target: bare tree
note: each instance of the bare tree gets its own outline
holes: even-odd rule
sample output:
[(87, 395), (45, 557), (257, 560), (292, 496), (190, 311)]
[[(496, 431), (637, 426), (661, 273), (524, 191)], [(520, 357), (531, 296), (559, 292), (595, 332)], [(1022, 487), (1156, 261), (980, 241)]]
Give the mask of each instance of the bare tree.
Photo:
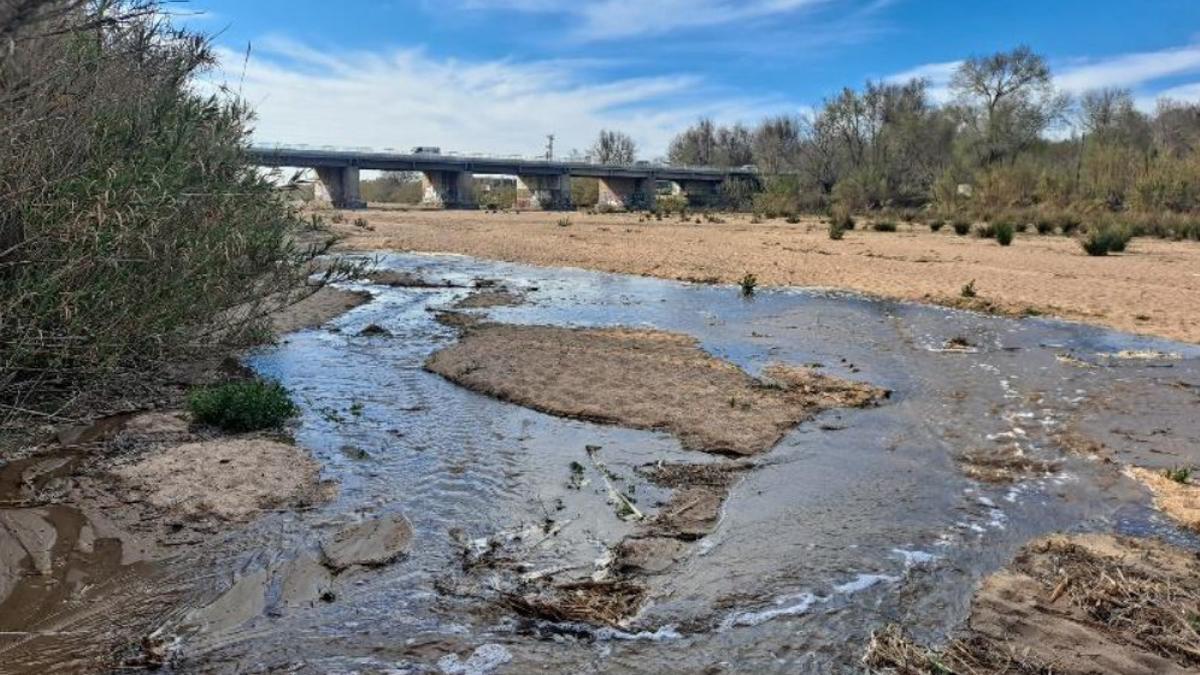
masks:
[(597, 139), (590, 152), (592, 160), (602, 164), (623, 165), (629, 165), (634, 163), (636, 154), (636, 145), (633, 139), (628, 135), (619, 131), (601, 130)]
[(1051, 72), (1043, 57), (1035, 53), (1026, 45), (1007, 52), (1000, 52), (989, 56), (969, 58), (954, 72), (950, 87), (957, 97), (961, 119), (974, 134), (974, 144), (978, 159), (985, 164), (1012, 157), (1038, 140), (1046, 129), (1064, 113), (1069, 103), (1069, 98), (1055, 91), (1052, 80)]

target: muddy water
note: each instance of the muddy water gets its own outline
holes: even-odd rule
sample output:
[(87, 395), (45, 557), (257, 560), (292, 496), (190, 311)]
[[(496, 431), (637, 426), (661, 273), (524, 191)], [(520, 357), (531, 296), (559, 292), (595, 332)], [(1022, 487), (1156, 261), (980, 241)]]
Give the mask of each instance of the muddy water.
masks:
[[(1151, 510), (1147, 493), (1106, 463), (1064, 452), (1054, 438), (1068, 430), (1109, 442), (1120, 460), (1153, 467), (1200, 463), (1200, 349), (1040, 319), (1019, 321), (817, 291), (766, 291), (746, 300), (730, 287), (695, 286), (659, 280), (486, 262), (453, 256), (386, 255), (379, 264), (463, 288), (395, 288), (362, 284), (376, 299), (319, 330), (301, 332), (248, 357), (249, 366), (291, 388), (304, 408), (297, 435), (342, 487), (336, 500), (306, 512), (272, 514), (235, 543), (210, 589), (222, 599), (171, 623), (180, 671), (421, 672), (854, 672), (871, 629), (902, 621), (919, 641), (936, 642), (964, 619), (974, 586), (1032, 537), (1052, 531), (1097, 531), (1159, 536), (1199, 549), (1200, 542)], [(621, 631), (531, 622), (517, 618), (494, 602), (503, 575), (462, 569), (462, 548), (515, 550), (532, 573), (562, 566), (587, 571), (603, 563), (607, 547), (634, 529), (610, 505), (585, 448), (589, 446), (649, 514), (668, 494), (639, 478), (633, 468), (660, 460), (696, 463), (720, 459), (682, 450), (669, 435), (554, 418), (463, 390), (420, 368), (429, 354), (457, 338), (432, 312), (460, 301), (478, 279), (495, 279), (526, 297), (522, 305), (480, 310), (495, 320), (518, 323), (645, 326), (695, 335), (707, 350), (756, 374), (771, 363), (820, 364), (825, 373), (890, 388), (894, 396), (879, 409), (831, 411), (791, 432), (734, 486), (716, 531), (692, 546), (686, 560), (647, 581), (652, 603)], [(407, 558), (386, 567), (348, 571), (330, 579), (288, 573), (314, 557), (318, 540), (344, 524), (399, 511), (416, 532)], [(1012, 445), (1059, 468), (1009, 485), (967, 480), (954, 459), (959, 453)], [(955, 336), (974, 346), (965, 352), (942, 349)], [(1147, 352), (1137, 359), (1109, 356), (1123, 350)], [(572, 462), (584, 464), (583, 484), (573, 475)], [(321, 591), (288, 595), (300, 584)], [(387, 330), (359, 336), (372, 323)]]

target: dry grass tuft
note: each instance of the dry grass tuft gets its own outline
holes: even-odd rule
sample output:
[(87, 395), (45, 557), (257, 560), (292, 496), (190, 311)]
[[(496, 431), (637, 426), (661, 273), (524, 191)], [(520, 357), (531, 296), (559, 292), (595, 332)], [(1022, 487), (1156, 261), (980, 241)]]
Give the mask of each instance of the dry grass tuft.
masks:
[(639, 585), (624, 581), (580, 581), (554, 586), (541, 591), (522, 594), (515, 593), (507, 594), (502, 601), (509, 609), (527, 617), (558, 622), (571, 622), (620, 627), (640, 609), (646, 597), (646, 590)]

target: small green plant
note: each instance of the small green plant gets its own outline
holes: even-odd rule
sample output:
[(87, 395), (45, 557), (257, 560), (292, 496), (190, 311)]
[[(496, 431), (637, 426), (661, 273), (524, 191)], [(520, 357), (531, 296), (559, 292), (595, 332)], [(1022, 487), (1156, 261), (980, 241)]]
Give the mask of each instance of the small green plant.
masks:
[(1039, 235), (1047, 235), (1053, 233), (1055, 226), (1054, 222), (1047, 217), (1042, 216), (1037, 219), (1034, 224), (1036, 230)]
[(340, 224), (345, 221), (345, 217), (343, 213), (339, 211), (335, 211), (330, 218), (331, 222), (335, 224)]
[(298, 411), (287, 390), (277, 382), (254, 380), (227, 383), (194, 391), (188, 397), (188, 407), (197, 422), (214, 426), (232, 432), (246, 432), (280, 427)]
[(557, 226), (562, 227), (568, 227), (572, 225), (571, 219), (565, 217), (557, 220)]
[(952, 227), (955, 233), (960, 236), (965, 236), (970, 233), (971, 227), (970, 222), (964, 219), (955, 219), (952, 223)]
[(364, 406), (362, 402), (355, 400), (351, 405), (349, 409), (350, 414), (356, 417), (361, 417), (364, 412)]
[(1008, 222), (999, 222), (994, 227), (994, 235), (998, 243), (1002, 246), (1010, 246), (1014, 238), (1014, 226)]
[(1189, 484), (1193, 469), (1189, 467), (1175, 467), (1171, 468), (1165, 469), (1163, 473), (1166, 478), (1177, 483), (1184, 484)]
[(754, 294), (758, 283), (755, 275), (751, 273), (746, 273), (739, 282), (742, 294), (745, 296), (750, 296)]
[(570, 468), (570, 477), (568, 483), (569, 489), (579, 490), (587, 484), (585, 477), (585, 467), (580, 463), (576, 461), (572, 461), (569, 466)]
[(1116, 227), (1104, 226), (1090, 230), (1080, 241), (1081, 246), (1089, 256), (1106, 256), (1111, 252), (1121, 252), (1125, 250), (1129, 237), (1128, 233)]
[(896, 232), (898, 228), (897, 224), (892, 221), (887, 220), (883, 221), (878, 221), (872, 224), (872, 228), (874, 231), (881, 232)]
[(937, 232), (941, 230), (945, 224), (943, 220), (939, 219), (936, 219), (929, 222), (929, 227), (932, 232)]
[(361, 229), (368, 229), (369, 227), (368, 221), (362, 217), (356, 217), (352, 223), (354, 227)]
[(990, 223), (984, 223), (974, 230), (977, 237), (987, 239), (996, 238), (996, 226)]
[(961, 296), (965, 298), (973, 298), (977, 297), (977, 292), (975, 286), (975, 280), (972, 280), (964, 285), (961, 290)]
[(785, 218), (785, 222), (789, 224), (797, 224), (801, 222), (799, 217), (796, 213), (791, 213)]
[(830, 220), (828, 227), (828, 235), (831, 240), (839, 240), (843, 239), (846, 230), (841, 226), (840, 226), (836, 220)]

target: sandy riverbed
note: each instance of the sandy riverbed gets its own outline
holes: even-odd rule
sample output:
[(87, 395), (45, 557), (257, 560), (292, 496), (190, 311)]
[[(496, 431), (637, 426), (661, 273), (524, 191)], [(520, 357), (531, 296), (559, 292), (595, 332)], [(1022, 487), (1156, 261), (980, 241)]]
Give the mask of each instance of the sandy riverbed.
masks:
[[(508, 213), (371, 210), (358, 213), (369, 223), (367, 228), (344, 224), (335, 226), (346, 238), (342, 246), (352, 249), (453, 252), (506, 261), (568, 266), (677, 279), (732, 283), (751, 272), (761, 284), (844, 288), (896, 299), (956, 303), (963, 285), (973, 280), (980, 298), (998, 310), (1018, 314), (1035, 312), (1180, 340), (1200, 343), (1200, 243), (1136, 239), (1126, 254), (1089, 259), (1073, 238), (1020, 233), (1011, 247), (1000, 247), (995, 241), (959, 236), (945, 229), (935, 234), (923, 226), (901, 225), (898, 233), (853, 230), (841, 241), (830, 240), (822, 223), (814, 218), (795, 225), (776, 219), (753, 225), (747, 216), (723, 216), (725, 223), (682, 223), (677, 219), (641, 222), (637, 214), (591, 216), (581, 213)], [(556, 224), (569, 216), (569, 227)]]

